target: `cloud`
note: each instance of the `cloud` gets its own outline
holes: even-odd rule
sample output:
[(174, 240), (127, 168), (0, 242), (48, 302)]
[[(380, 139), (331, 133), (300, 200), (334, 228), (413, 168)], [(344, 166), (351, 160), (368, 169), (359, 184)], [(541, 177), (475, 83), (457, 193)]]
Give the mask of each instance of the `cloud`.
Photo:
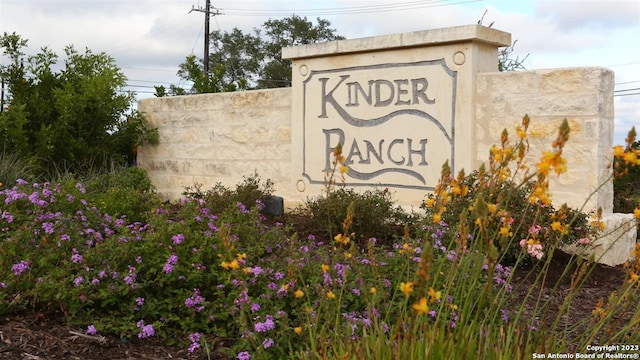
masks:
[(544, 18), (554, 23), (560, 30), (578, 30), (591, 29), (595, 27), (602, 29), (610, 29), (632, 27), (637, 27), (640, 22), (640, 2), (633, 0), (567, 0), (563, 1), (536, 1), (535, 16), (539, 18)]

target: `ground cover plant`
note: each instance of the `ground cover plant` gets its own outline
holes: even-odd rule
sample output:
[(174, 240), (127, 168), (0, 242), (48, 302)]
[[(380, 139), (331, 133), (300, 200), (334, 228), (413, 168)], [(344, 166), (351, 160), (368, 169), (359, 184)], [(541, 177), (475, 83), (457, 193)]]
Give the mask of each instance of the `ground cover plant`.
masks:
[[(638, 306), (640, 263), (629, 262), (617, 287), (579, 318), (571, 315), (586, 302), (582, 290), (597, 267), (590, 261), (567, 255), (559, 279), (547, 278), (561, 243), (569, 242), (587, 246), (600, 227), (598, 214), (584, 214), (578, 209), (552, 208), (548, 192), (548, 178), (567, 169), (561, 152), (570, 134), (565, 122), (552, 148), (531, 169), (524, 164), (528, 118), (516, 130), (516, 140), (512, 143), (507, 132), (492, 150), (489, 166), (467, 176), (449, 174), (446, 164), (434, 195), (425, 199), (425, 215), (402, 232), (363, 238), (355, 226), (370, 215), (355, 205), (354, 197), (332, 197), (345, 211), (342, 219), (327, 221), (323, 215), (319, 224), (338, 224), (320, 235), (262, 214), (261, 191), (268, 192), (269, 186), (250, 176), (234, 190), (219, 186), (210, 192), (191, 189), (178, 203), (160, 203), (139, 170), (128, 170), (121, 176), (82, 182), (70, 176), (53, 183), (19, 180), (0, 191), (0, 315), (4, 317), (30, 310), (46, 314), (63, 314), (67, 324), (93, 340), (105, 335), (125, 343), (157, 344), (157, 340), (186, 349), (185, 357), (206, 358), (263, 359), (285, 358), (314, 359), (531, 358), (533, 353), (564, 353), (587, 352), (587, 345), (640, 344)], [(340, 147), (335, 150), (333, 171), (327, 175), (327, 198), (342, 191), (338, 177), (347, 173)], [(122, 203), (122, 194), (108, 190), (132, 181), (131, 190), (144, 193), (148, 200), (133, 211)], [(630, 165), (638, 162), (638, 151), (629, 145), (615, 156)], [(515, 200), (522, 204), (518, 208), (508, 205)], [(380, 203), (390, 210), (383, 194)], [(457, 218), (447, 212), (457, 208)], [(525, 260), (532, 264), (523, 271)], [(634, 256), (640, 258), (640, 246)]]

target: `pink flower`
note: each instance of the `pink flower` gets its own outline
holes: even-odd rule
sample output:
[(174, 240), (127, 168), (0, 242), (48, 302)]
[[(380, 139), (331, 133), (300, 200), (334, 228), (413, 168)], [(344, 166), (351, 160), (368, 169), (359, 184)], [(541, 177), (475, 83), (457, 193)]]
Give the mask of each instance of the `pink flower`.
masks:
[(96, 335), (97, 333), (97, 329), (93, 326), (95, 325), (89, 325), (87, 328), (86, 333), (89, 335)]

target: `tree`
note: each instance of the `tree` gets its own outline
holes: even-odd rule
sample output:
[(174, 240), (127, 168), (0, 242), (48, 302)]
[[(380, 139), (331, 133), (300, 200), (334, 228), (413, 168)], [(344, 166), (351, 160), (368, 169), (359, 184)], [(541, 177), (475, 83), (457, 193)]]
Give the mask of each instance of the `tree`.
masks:
[[(291, 85), (291, 61), (281, 59), (281, 51), (283, 47), (343, 39), (345, 38), (336, 34), (336, 30), (331, 28), (329, 21), (318, 18), (316, 26), (305, 17), (293, 16), (279, 20), (268, 20), (262, 25), (262, 29), (254, 29), (252, 34), (247, 34), (236, 28), (229, 32), (213, 31), (210, 37), (212, 51), (209, 57), (210, 68), (214, 69), (211, 74), (205, 74), (203, 69), (202, 62), (194, 55), (187, 56), (186, 60), (180, 67), (178, 74), (182, 79), (192, 82), (192, 93), (231, 91), (242, 90), (252, 88), (266, 88), (287, 87)], [(158, 88), (155, 96), (163, 96), (168, 94), (165, 88)]]
[(336, 34), (336, 30), (331, 28), (328, 20), (318, 18), (316, 26), (304, 16), (304, 18), (294, 15), (291, 17), (285, 18), (281, 20), (268, 20), (263, 25), (268, 40), (264, 42), (263, 46), (265, 61), (261, 69), (258, 81), (258, 88), (265, 88), (288, 87), (291, 85), (291, 61), (281, 59), (281, 49), (285, 47), (346, 39), (344, 37)]
[(45, 46), (38, 54), (28, 57), (25, 65), (23, 49), (28, 42), (15, 33), (10, 34), (4, 33), (0, 40), (5, 55), (9, 56), (10, 64), (0, 67), (0, 75), (8, 85), (9, 105), (0, 115), (0, 142), (3, 149), (26, 158), (46, 172), (61, 168), (69, 170), (100, 165), (107, 161), (122, 163), (133, 158), (132, 149), (143, 141), (155, 140), (154, 131), (145, 129), (142, 116), (131, 109), (135, 99), (134, 94), (123, 90), (127, 80), (113, 58), (104, 53), (96, 54), (87, 49), (80, 53), (71, 45), (64, 49), (66, 59), (60, 71), (53, 71), (59, 57)]

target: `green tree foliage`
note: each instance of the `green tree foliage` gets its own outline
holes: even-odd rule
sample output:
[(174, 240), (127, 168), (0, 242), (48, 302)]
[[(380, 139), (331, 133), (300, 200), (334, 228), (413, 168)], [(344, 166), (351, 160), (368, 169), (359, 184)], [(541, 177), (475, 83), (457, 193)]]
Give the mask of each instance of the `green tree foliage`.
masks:
[[(634, 209), (640, 204), (640, 166), (635, 166), (632, 164), (626, 163), (618, 158), (614, 158), (614, 166), (616, 177), (615, 175), (613, 183), (614, 189), (614, 212), (627, 213), (633, 213)], [(640, 149), (640, 141), (635, 141), (628, 145), (630, 150)]]
[(331, 23), (327, 20), (318, 18), (316, 26), (305, 18), (294, 16), (280, 20), (269, 20), (264, 23), (263, 26), (267, 39), (264, 43), (263, 47), (265, 58), (264, 64), (261, 69), (258, 84), (259, 88), (289, 87), (291, 83), (291, 61), (281, 59), (281, 49), (285, 47), (345, 39), (344, 37), (336, 34), (336, 30), (331, 28)]
[(123, 91), (126, 79), (113, 58), (104, 53), (96, 54), (87, 49), (81, 53), (72, 46), (65, 47), (65, 60), (63, 65), (58, 65), (58, 55), (45, 47), (36, 55), (28, 56), (25, 63), (23, 50), (27, 45), (27, 40), (16, 34), (4, 33), (0, 40), (4, 53), (11, 60), (8, 65), (0, 67), (0, 75), (8, 86), (8, 106), (0, 115), (0, 146), (8, 152), (14, 152), (27, 159), (45, 172), (61, 168), (72, 171), (80, 167), (84, 168), (103, 165), (105, 161), (120, 163), (132, 160), (135, 147), (146, 141), (157, 142), (157, 136), (154, 130), (148, 130), (141, 115), (130, 108), (135, 100), (134, 93)]
[[(318, 18), (316, 24), (304, 17), (294, 15), (280, 20), (267, 20), (260, 29), (254, 29), (252, 33), (245, 33), (236, 28), (229, 32), (213, 31), (210, 37), (212, 51), (209, 56), (210, 74), (205, 74), (202, 60), (193, 55), (187, 56), (185, 62), (181, 64), (178, 73), (181, 78), (192, 83), (191, 93), (202, 93), (243, 90), (253, 88), (267, 88), (288, 87), (291, 83), (291, 61), (281, 59), (281, 51), (283, 47), (344, 39), (345, 38), (336, 34), (329, 21)], [(163, 87), (156, 87), (156, 97), (179, 94), (179, 90), (173, 86), (169, 92)]]

